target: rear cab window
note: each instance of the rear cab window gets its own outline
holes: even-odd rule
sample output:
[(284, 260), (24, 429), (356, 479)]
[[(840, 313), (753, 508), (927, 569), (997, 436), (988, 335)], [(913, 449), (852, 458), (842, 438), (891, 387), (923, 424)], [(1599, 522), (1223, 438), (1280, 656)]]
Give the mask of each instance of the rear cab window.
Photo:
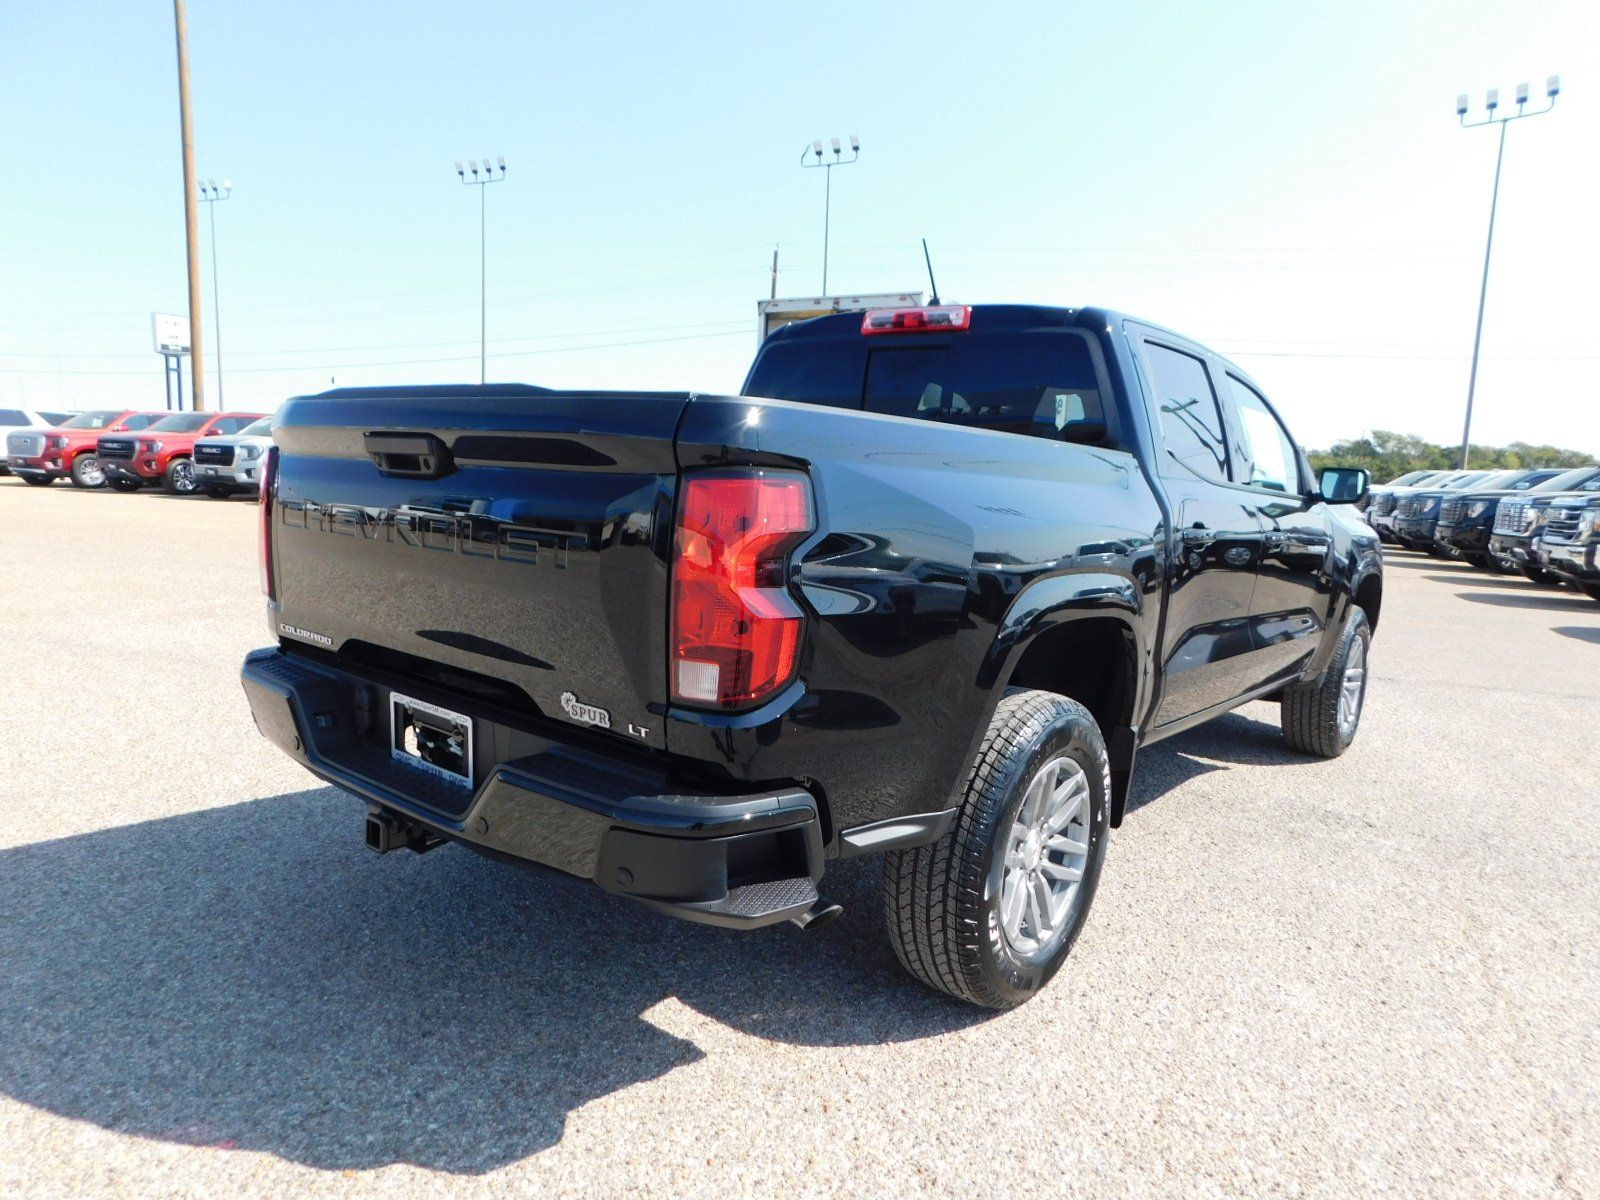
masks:
[(743, 389), (743, 394), (1105, 446), (1115, 420), (1107, 411), (1101, 373), (1087, 335), (1070, 327), (987, 331), (976, 330), (940, 335), (799, 338), (764, 346)]

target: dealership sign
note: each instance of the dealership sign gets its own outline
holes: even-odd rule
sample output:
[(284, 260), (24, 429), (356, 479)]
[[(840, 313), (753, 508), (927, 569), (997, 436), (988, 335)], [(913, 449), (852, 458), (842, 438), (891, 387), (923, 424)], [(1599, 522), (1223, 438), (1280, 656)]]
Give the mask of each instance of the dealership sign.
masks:
[(173, 314), (151, 313), (154, 349), (159, 354), (170, 356), (182, 356), (190, 353), (191, 343), (190, 321), (188, 317)]

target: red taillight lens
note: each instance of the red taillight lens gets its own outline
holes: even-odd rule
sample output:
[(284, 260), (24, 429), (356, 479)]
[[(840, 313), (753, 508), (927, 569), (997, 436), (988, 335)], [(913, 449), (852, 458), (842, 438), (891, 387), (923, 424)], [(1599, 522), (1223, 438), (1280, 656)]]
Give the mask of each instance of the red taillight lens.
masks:
[(276, 599), (272, 571), (271, 550), (273, 503), (278, 460), (278, 448), (274, 446), (267, 448), (262, 461), (259, 498), (260, 520), (259, 532), (260, 572), (262, 590), (270, 600)]
[(948, 305), (914, 308), (869, 310), (864, 315), (861, 330), (863, 335), (911, 332), (965, 331), (970, 327), (972, 307), (964, 305)]
[(673, 573), (671, 687), (674, 700), (685, 704), (728, 708), (746, 706), (772, 695), (795, 675), (804, 615), (786, 588), (786, 557), (814, 528), (809, 480), (803, 475), (778, 470), (687, 475), (679, 500)]

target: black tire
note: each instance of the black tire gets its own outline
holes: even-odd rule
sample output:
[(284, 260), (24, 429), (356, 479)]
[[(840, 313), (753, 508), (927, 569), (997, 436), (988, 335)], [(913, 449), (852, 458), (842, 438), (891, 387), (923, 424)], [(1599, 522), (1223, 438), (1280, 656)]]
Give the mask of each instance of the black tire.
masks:
[[(1331, 758), (1339, 756), (1349, 747), (1358, 731), (1366, 694), (1371, 630), (1363, 610), (1352, 607), (1341, 633), (1338, 648), (1321, 676), (1312, 681), (1290, 685), (1283, 692), (1281, 722), (1285, 738), (1294, 750), (1320, 757)], [(1361, 672), (1352, 723), (1341, 720), (1340, 699), (1344, 688), (1346, 671), (1357, 653)]]
[(212, 485), (201, 486), (200, 490), (207, 496), (213, 499), (228, 499), (232, 493), (231, 489), (222, 486)]
[(20, 476), (28, 485), (38, 487), (49, 486), (55, 482), (55, 477), (46, 475), (45, 476), (35, 475)]
[(1578, 585), (1586, 596), (1600, 603), (1600, 583), (1583, 582)]
[[(1068, 956), (1086, 920), (1101, 871), (1108, 838), (1110, 775), (1104, 740), (1091, 714), (1077, 702), (1047, 691), (1013, 689), (1000, 701), (972, 769), (952, 827), (934, 844), (886, 853), (884, 886), (886, 921), (897, 957), (910, 974), (928, 986), (975, 1005), (996, 1010), (1014, 1008), (1042, 990)], [(1071, 758), (1082, 771), (1087, 788), (1087, 845), (1080, 881), (1060, 925), (1033, 954), (1018, 953), (1003, 930), (1000, 915), (1001, 882), (1012, 829), (1029, 787), (1039, 770), (1062, 757)]]
[(141, 491), (143, 487), (141, 480), (126, 478), (107, 478), (106, 485), (119, 492), (129, 493)]
[(1490, 560), (1488, 556), (1484, 554), (1474, 553), (1463, 553), (1463, 559), (1475, 569), (1487, 571), (1491, 569), (1489, 565)]
[(170, 462), (163, 475), (162, 482), (163, 490), (170, 495), (192, 495), (199, 489), (194, 473), (192, 461), (185, 458), (175, 458)]
[(1555, 587), (1561, 586), (1563, 582), (1560, 576), (1544, 568), (1525, 563), (1520, 563), (1519, 568), (1522, 574), (1530, 580), (1542, 586)]
[(1514, 560), (1489, 552), (1484, 555), (1483, 569), (1492, 574), (1503, 575), (1516, 570), (1516, 564)]
[(96, 455), (81, 452), (73, 460), (70, 472), (72, 482), (75, 487), (88, 490), (94, 490), (105, 486), (106, 480)]

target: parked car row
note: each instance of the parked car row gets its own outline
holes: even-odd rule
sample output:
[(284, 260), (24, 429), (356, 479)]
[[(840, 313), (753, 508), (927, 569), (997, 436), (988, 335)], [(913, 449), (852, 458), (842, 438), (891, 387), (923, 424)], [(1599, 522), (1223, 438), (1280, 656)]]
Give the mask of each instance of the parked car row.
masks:
[(259, 488), (259, 460), (271, 441), (268, 429), (269, 418), (259, 413), (217, 412), (142, 412), (130, 410), (101, 410), (77, 414), (57, 425), (36, 425), (7, 432), (5, 465), (29, 485), (46, 486), (65, 478), (79, 488), (134, 491), (158, 485), (171, 494), (185, 495), (197, 492), (220, 498), (238, 491)]
[(1493, 471), (1412, 472), (1373, 490), (1366, 517), (1384, 541), (1467, 562), (1493, 573), (1519, 571), (1533, 581), (1546, 585), (1573, 584), (1600, 602), (1600, 465), (1563, 470), (1551, 468)]

